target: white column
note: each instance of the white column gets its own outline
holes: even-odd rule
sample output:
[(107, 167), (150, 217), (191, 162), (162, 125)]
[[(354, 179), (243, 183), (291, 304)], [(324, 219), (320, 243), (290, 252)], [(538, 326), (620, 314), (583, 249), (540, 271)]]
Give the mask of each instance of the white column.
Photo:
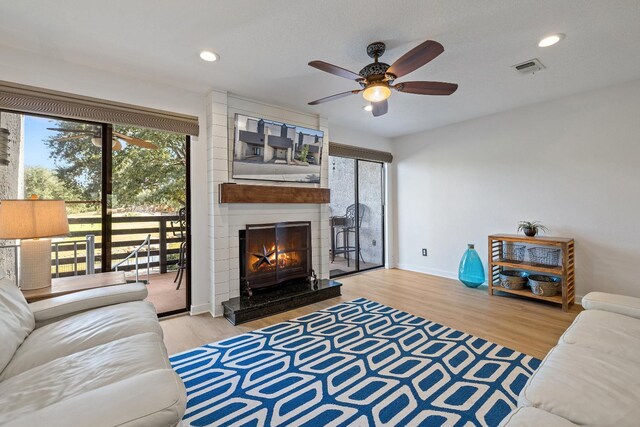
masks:
[[(329, 204), (321, 204), (319, 210), (320, 232), (320, 246), (321, 250), (320, 263), (316, 271), (318, 278), (329, 279), (329, 267), (330, 229), (329, 222)], [(321, 181), (320, 186), (323, 188), (329, 188), (328, 176), (329, 172), (329, 126), (327, 118), (319, 117), (319, 130), (324, 131), (324, 136), (321, 157)]]
[(211, 292), (210, 296), (211, 312), (215, 317), (222, 314), (222, 302), (229, 299), (229, 227), (228, 206), (219, 202), (219, 187), (221, 183), (229, 182), (229, 163), (228, 159), (234, 157), (229, 153), (228, 142), (227, 93), (223, 91), (213, 91), (208, 95), (207, 110), (208, 141), (209, 155), (209, 189), (211, 210), (210, 227), (210, 250)]

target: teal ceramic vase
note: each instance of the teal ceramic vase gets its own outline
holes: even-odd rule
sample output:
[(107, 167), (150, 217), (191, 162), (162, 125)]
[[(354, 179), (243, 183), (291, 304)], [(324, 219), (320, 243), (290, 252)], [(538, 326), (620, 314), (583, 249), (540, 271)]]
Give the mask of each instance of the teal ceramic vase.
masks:
[(475, 288), (483, 284), (485, 280), (485, 275), (482, 262), (478, 254), (474, 248), (474, 244), (468, 244), (468, 248), (462, 258), (459, 267), (459, 280), (465, 285), (472, 288)]

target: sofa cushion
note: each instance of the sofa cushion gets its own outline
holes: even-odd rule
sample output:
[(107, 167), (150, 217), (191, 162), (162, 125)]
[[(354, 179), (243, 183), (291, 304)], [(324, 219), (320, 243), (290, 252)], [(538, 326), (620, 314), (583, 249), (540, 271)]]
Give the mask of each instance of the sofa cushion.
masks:
[(0, 370), (1, 373), (8, 364), (16, 351), (26, 338), (33, 330), (35, 326), (35, 322), (34, 317), (20, 289), (11, 281), (3, 277), (0, 281)]
[(519, 396), (518, 406), (531, 406), (547, 411), (581, 426), (636, 426), (640, 416), (640, 364), (596, 350), (589, 350), (573, 345), (560, 345), (553, 348), (536, 371), (528, 381)]
[(32, 427), (36, 426), (57, 427), (83, 426), (100, 427), (175, 427), (183, 417), (186, 407), (186, 392), (181, 379), (173, 369), (161, 369), (134, 376), (72, 397), (35, 411), (20, 414), (6, 424), (2, 424), (3, 427)]
[(612, 312), (640, 319), (640, 298), (613, 294), (600, 292), (590, 292), (582, 298), (581, 303), (584, 308), (588, 310), (599, 310)]
[(129, 283), (120, 285), (108, 286), (76, 292), (33, 302), (29, 304), (35, 318), (37, 328), (86, 311), (102, 307), (135, 301), (142, 301), (147, 297), (148, 293), (146, 285), (142, 283)]
[(582, 347), (599, 351), (630, 360), (640, 364), (640, 319), (634, 318), (619, 314), (598, 310), (587, 310), (580, 313), (571, 325), (560, 338), (559, 343), (575, 345)]
[(499, 427), (570, 427), (577, 425), (565, 419), (545, 411), (531, 407), (520, 407), (511, 412), (500, 424)]
[[(0, 382), (0, 425), (24, 415), (95, 390), (156, 370), (171, 369), (163, 342), (157, 333), (146, 333), (117, 340), (57, 359)], [(89, 403), (98, 407), (104, 403), (100, 399)], [(153, 399), (153, 395), (146, 396), (139, 395), (138, 399)]]
[(13, 358), (0, 376), (0, 380), (4, 380), (32, 368), (62, 357), (119, 339), (147, 332), (156, 333), (161, 339), (163, 335), (153, 304), (145, 301), (136, 301), (127, 303), (114, 305), (88, 311), (44, 326), (34, 330), (17, 350)]

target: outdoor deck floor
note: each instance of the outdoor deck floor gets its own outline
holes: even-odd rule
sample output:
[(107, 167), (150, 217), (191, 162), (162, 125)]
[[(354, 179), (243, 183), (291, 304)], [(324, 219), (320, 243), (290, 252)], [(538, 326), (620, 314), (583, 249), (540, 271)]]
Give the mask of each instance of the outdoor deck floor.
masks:
[[(157, 313), (160, 314), (177, 310), (184, 310), (186, 307), (186, 299), (187, 277), (185, 273), (179, 290), (176, 290), (177, 283), (173, 283), (176, 276), (176, 272), (169, 272), (164, 274), (151, 274), (148, 289), (149, 294), (147, 300), (153, 303), (156, 308)], [(146, 275), (141, 278), (146, 279)]]

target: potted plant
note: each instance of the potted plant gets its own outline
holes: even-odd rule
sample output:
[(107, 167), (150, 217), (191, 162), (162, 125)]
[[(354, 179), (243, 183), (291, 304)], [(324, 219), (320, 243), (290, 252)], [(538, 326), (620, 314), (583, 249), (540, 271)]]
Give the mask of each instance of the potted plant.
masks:
[(518, 232), (523, 231), (525, 235), (529, 237), (533, 237), (537, 235), (539, 231), (545, 232), (545, 233), (549, 231), (547, 227), (546, 227), (538, 221), (520, 221), (518, 227)]

